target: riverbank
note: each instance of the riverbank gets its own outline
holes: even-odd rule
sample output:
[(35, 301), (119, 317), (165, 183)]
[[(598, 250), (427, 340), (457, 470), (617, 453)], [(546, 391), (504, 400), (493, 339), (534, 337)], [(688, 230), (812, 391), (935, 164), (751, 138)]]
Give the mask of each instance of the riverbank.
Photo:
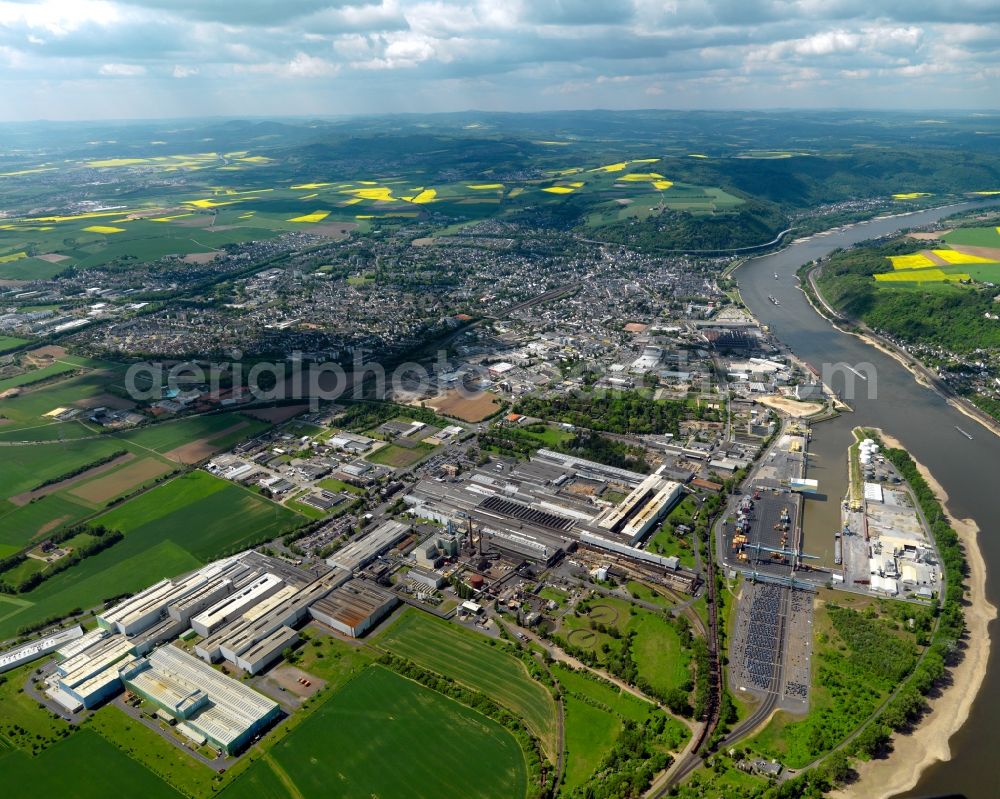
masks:
[[(936, 697), (928, 701), (929, 709), (915, 730), (907, 735), (894, 734), (892, 739), (893, 751), (887, 759), (862, 762), (855, 767), (860, 778), (849, 787), (830, 793), (834, 799), (888, 799), (910, 790), (916, 786), (923, 771), (936, 762), (950, 760), (952, 755), (948, 741), (964, 724), (986, 677), (991, 642), (988, 625), (997, 615), (997, 608), (986, 599), (986, 565), (978, 542), (979, 528), (972, 519), (958, 519), (947, 509), (948, 495), (926, 467), (914, 459), (920, 473), (938, 497), (947, 518), (962, 542), (968, 567), (968, 605), (965, 609), (966, 647), (962, 661), (950, 670), (951, 684)], [(880, 437), (890, 447), (905, 449), (898, 439), (879, 430)]]
[[(860, 331), (847, 329), (839, 324), (840, 315), (830, 306), (822, 295), (815, 281), (815, 272), (822, 267), (817, 266), (808, 270), (807, 277), (811, 291), (806, 291), (800, 284), (800, 288), (812, 308), (838, 331), (855, 337), (895, 360), (912, 375), (919, 385), (937, 392), (956, 410), (973, 421), (977, 422), (995, 435), (1000, 436), (1000, 423), (969, 401), (942, 387), (927, 367), (892, 344), (883, 340), (867, 328)], [(819, 300), (819, 306), (813, 299)]]

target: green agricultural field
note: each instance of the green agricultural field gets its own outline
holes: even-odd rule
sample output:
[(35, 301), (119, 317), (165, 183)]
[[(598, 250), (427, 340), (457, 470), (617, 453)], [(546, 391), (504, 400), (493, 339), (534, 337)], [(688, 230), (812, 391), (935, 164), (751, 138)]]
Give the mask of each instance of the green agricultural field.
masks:
[(286, 532), (302, 521), (302, 517), (239, 486), (201, 471), (194, 471), (171, 480), (113, 509), (94, 520), (110, 528), (121, 530), (128, 537), (137, 535), (149, 540), (172, 540), (201, 561), (208, 561), (222, 554)]
[(564, 696), (565, 723), (565, 744), (566, 758), (564, 791), (568, 793), (587, 783), (605, 754), (612, 748), (622, 728), (622, 723), (616, 715), (570, 695)]
[[(75, 437), (82, 435), (93, 435), (94, 431), (77, 422), (57, 423), (44, 415), (59, 407), (72, 407), (77, 403), (108, 393), (124, 396), (124, 368), (118, 365), (93, 361), (89, 362), (66, 357), (67, 363), (98, 367), (79, 376), (69, 377), (39, 386), (25, 387), (20, 395), (0, 400), (0, 417), (9, 420), (0, 426), (0, 440), (58, 440), (60, 436)], [(54, 364), (71, 370), (79, 367)]]
[(4, 779), (4, 796), (8, 799), (35, 799), (51, 796), (71, 796), (75, 799), (106, 799), (113, 796), (139, 796), (150, 799), (180, 799), (181, 795), (92, 731), (81, 730), (32, 758), (19, 751), (10, 751), (0, 754), (0, 766)]
[[(34, 539), (67, 524), (75, 522), (98, 510), (98, 506), (68, 494), (68, 487), (30, 501), (21, 495), (39, 487), (45, 481), (54, 480), (123, 449), (121, 444), (108, 437), (82, 440), (67, 440), (61, 443), (5, 447), (0, 451), (0, 555), (4, 554), (4, 548), (20, 549)], [(8, 500), (13, 497), (18, 498), (16, 503)]]
[(18, 628), (69, 612), (76, 608), (87, 608), (95, 606), (107, 599), (128, 592), (135, 592), (159, 580), (192, 570), (203, 564), (186, 550), (171, 540), (158, 541), (145, 535), (127, 535), (125, 539), (106, 550), (47, 580), (30, 592), (16, 596), (0, 595), (0, 638), (12, 637)]
[(0, 448), (0, 497), (7, 498), (33, 489), (46, 480), (55, 479), (77, 468), (84, 466), (123, 448), (121, 443), (109, 438), (100, 438), (85, 440), (68, 440), (60, 444)]
[(4, 335), (0, 335), (0, 353), (7, 352), (28, 343), (28, 340)]
[(120, 435), (122, 439), (162, 454), (202, 439), (219, 448), (224, 448), (243, 439), (251, 437), (268, 427), (268, 423), (237, 413), (224, 413), (184, 418), (140, 428)]
[(6, 262), (0, 261), (0, 279), (25, 281), (42, 280), (47, 280), (52, 278), (64, 271), (71, 265), (72, 261), (64, 261), (60, 263), (53, 263), (37, 258), (28, 257)]
[(11, 635), (19, 627), (79, 608), (89, 608), (110, 597), (141, 588), (166, 577), (171, 577), (194, 568), (224, 552), (248, 546), (253, 542), (277, 536), (296, 526), (304, 518), (245, 489), (202, 472), (192, 472), (164, 483), (96, 518), (95, 522), (123, 532), (126, 538), (106, 550), (47, 580), (35, 589), (16, 598), (0, 596), (0, 637)]
[(29, 371), (20, 375), (0, 380), (0, 392), (38, 382), (77, 370), (81, 367), (69, 363), (57, 361), (47, 366)]
[(283, 799), (290, 796), (303, 798), (369, 799), (374, 796), (438, 799), (473, 796), (485, 799), (516, 799), (525, 795), (527, 775), (524, 757), (515, 738), (499, 724), (452, 700), (378, 666), (372, 666), (333, 695), (298, 728), (275, 745), (220, 795), (226, 799)]
[(985, 227), (958, 228), (942, 236), (943, 240), (952, 245), (962, 245), (980, 247), (1000, 248), (1000, 231), (996, 226)]
[(556, 712), (554, 700), (546, 688), (532, 679), (523, 664), (506, 650), (506, 644), (491, 646), (485, 638), (465, 629), (414, 610), (408, 610), (390, 627), (379, 635), (376, 642), (378, 646), (485, 694), (500, 704), (517, 713), (551, 753), (555, 748), (555, 726)]
[(967, 264), (944, 266), (940, 267), (940, 271), (947, 275), (965, 275), (978, 282), (1000, 283), (1000, 263), (989, 263), (983, 264), (978, 263), (974, 264)]
[(3, 502), (0, 507), (0, 547), (9, 547), (17, 551), (34, 541), (38, 541), (44, 538), (46, 534), (64, 526), (79, 521), (94, 512), (95, 508), (83, 502), (76, 501), (61, 491), (43, 497), (23, 506), (17, 507), (8, 502)]

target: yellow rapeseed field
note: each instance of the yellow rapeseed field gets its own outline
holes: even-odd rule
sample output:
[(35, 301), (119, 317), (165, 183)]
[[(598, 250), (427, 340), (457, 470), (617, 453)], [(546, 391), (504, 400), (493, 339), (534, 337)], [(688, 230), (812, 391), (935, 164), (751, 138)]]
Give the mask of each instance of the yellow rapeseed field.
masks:
[(105, 234), (111, 234), (125, 232), (125, 229), (115, 227), (99, 225), (88, 226), (82, 229), (87, 232)]
[(597, 172), (601, 171), (606, 172), (616, 172), (623, 171), (629, 162), (620, 162), (601, 166), (590, 171)]
[[(408, 200), (416, 204), (423, 204), (433, 202), (437, 195), (437, 191), (434, 189), (424, 189)], [(408, 199), (404, 197), (403, 199)]]
[(208, 199), (198, 199), (200, 200), (186, 201), (182, 204), (199, 208), (206, 209), (229, 205), (241, 202), (241, 200), (235, 200), (223, 201)]
[(970, 280), (970, 275), (960, 273), (956, 274), (948, 274), (937, 268), (922, 268), (924, 269), (907, 270), (876, 274), (875, 279), (880, 282), (933, 282)]
[(662, 191), (670, 188), (673, 184), (673, 182), (668, 180), (656, 180), (651, 183), (655, 188)]
[(0, 256), (0, 264), (4, 264), (13, 262), (27, 257), (26, 252), (21, 252), (13, 253), (8, 255)]
[(897, 193), (892, 195), (893, 199), (902, 200), (916, 199), (923, 197), (931, 196), (930, 193), (922, 192), (911, 192), (907, 193)]
[(901, 270), (912, 269), (935, 266), (935, 262), (923, 254), (917, 254), (890, 256), (888, 257), (892, 265), (895, 270)]
[(658, 173), (653, 172), (647, 173), (640, 173), (631, 173), (623, 176), (618, 180), (633, 182), (650, 182), (664, 179), (664, 176)]
[(0, 173), (0, 177), (11, 177), (57, 170), (59, 167), (49, 166), (41, 166), (43, 167), (38, 167), (3, 173)]
[(931, 251), (936, 255), (950, 264), (966, 264), (989, 263), (996, 263), (995, 259), (988, 258), (960, 252), (953, 250), (936, 249)]
[(74, 215), (52, 216), (30, 218), (25, 221), (34, 222), (60, 222), (73, 221), (85, 219), (100, 218), (113, 216), (119, 217), (125, 212), (121, 210), (114, 210), (112, 211), (88, 212)]
[(314, 211), (314, 212), (287, 220), (288, 222), (303, 223), (314, 223), (319, 222), (326, 218), (331, 213), (328, 211)]
[(574, 188), (566, 186), (553, 186), (551, 187), (543, 188), (542, 191), (555, 194), (566, 194), (574, 192), (576, 190)]
[(489, 183), (487, 184), (477, 184), (467, 185), (466, 188), (474, 190), (494, 190), (503, 188), (503, 183)]

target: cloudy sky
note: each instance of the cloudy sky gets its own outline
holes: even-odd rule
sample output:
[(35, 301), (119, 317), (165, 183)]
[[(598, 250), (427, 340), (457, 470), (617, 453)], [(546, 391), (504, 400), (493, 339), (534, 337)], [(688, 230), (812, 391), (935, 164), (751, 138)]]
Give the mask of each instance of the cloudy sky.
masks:
[(481, 109), (834, 107), (996, 109), (1000, 104), (1000, 0), (279, 0), (0, 0), (0, 119), (74, 119), (233, 115), (317, 115)]

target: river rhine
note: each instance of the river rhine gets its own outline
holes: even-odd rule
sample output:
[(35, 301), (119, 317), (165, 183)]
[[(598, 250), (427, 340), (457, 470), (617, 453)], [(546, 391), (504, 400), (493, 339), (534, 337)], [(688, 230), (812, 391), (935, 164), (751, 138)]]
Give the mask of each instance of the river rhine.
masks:
[[(949, 405), (935, 391), (921, 386), (901, 364), (855, 337), (838, 331), (812, 308), (798, 287), (795, 274), (799, 267), (838, 248), (890, 233), (901, 228), (922, 225), (981, 203), (974, 203), (872, 221), (795, 244), (779, 252), (748, 261), (735, 272), (744, 301), (755, 316), (800, 357), (823, 373), (824, 364), (846, 362), (866, 374), (865, 363), (874, 366), (878, 380), (855, 380), (854, 398), (848, 400), (854, 411), (815, 426), (811, 447), (809, 476), (818, 480), (821, 498), (807, 501), (805, 525), (810, 532), (803, 546), (808, 552), (816, 530), (829, 526), (830, 539), (839, 518), (838, 504), (846, 489), (846, 452), (854, 425), (877, 426), (901, 440), (904, 446), (931, 471), (949, 496), (949, 508), (956, 517), (974, 519), (980, 527), (980, 545), (988, 570), (986, 594), (994, 604), (1000, 603), (1000, 534), (995, 527), (1000, 515), (1000, 438)], [(928, 796), (961, 792), (971, 799), (994, 799), (1000, 785), (1000, 765), (996, 758), (996, 736), (1000, 726), (1000, 647), (992, 647), (988, 674), (966, 724), (951, 739), (952, 760), (929, 767), (909, 796)], [(829, 382), (843, 396), (852, 373), (843, 370)], [(821, 551), (831, 546), (826, 536), (814, 542)], [(973, 441), (962, 435), (955, 426), (972, 433)], [(991, 626), (991, 638), (997, 641), (996, 621)], [(772, 294), (781, 305), (768, 301)]]

